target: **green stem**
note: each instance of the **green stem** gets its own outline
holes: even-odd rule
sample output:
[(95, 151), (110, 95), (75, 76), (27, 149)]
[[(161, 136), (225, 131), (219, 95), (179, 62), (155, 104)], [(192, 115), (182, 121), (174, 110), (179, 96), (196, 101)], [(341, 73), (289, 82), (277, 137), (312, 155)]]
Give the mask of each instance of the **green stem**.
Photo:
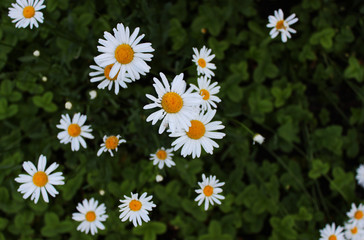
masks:
[(242, 127), (253, 136), (256, 134), (251, 130), (249, 129), (251, 128), (249, 128), (244, 124), (243, 123), (238, 121), (234, 119), (232, 119), (232, 121), (238, 124)]

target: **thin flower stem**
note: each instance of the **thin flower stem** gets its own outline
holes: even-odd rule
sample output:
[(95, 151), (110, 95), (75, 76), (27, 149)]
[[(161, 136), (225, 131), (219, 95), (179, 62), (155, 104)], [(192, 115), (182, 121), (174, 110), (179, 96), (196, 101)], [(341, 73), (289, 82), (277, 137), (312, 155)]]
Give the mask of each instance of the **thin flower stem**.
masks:
[(238, 121), (234, 119), (232, 119), (232, 121), (240, 125), (241, 126), (249, 133), (253, 136), (256, 134), (251, 130), (249, 129), (251, 128), (249, 128), (244, 124), (243, 123)]

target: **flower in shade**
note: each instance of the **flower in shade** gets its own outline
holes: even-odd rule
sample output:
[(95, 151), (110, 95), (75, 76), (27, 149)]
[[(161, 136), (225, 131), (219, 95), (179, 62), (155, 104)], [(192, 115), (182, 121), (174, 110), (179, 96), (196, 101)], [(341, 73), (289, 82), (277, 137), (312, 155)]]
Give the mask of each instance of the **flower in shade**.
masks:
[(25, 174), (21, 174), (14, 180), (19, 183), (22, 183), (18, 189), (18, 191), (22, 193), (25, 200), (30, 196), (32, 201), (33, 199), (35, 203), (37, 203), (41, 194), (45, 202), (49, 202), (48, 193), (54, 198), (58, 193), (58, 192), (53, 185), (64, 185), (64, 177), (62, 176), (62, 172), (58, 172), (51, 174), (59, 165), (56, 163), (51, 164), (46, 170), (46, 164), (47, 160), (45, 156), (40, 155), (38, 162), (38, 166), (37, 169), (32, 162), (28, 161), (23, 163), (23, 168), (29, 175)]
[(156, 78), (154, 78), (155, 85), (153, 84), (158, 96), (157, 98), (149, 94), (145, 95), (154, 102), (143, 107), (144, 109), (161, 108), (147, 117), (146, 122), (152, 121), (153, 126), (158, 120), (163, 119), (163, 120), (159, 128), (159, 133), (162, 134), (168, 125), (172, 133), (180, 128), (187, 130), (191, 126), (190, 121), (196, 114), (196, 107), (202, 102), (202, 97), (197, 93), (192, 93), (193, 88), (186, 89), (186, 83), (183, 79), (183, 73), (176, 76), (170, 85), (166, 77), (162, 72), (160, 74), (163, 84)]
[(97, 153), (97, 156), (99, 156), (104, 152), (108, 151), (112, 157), (114, 155), (112, 151), (113, 150), (118, 151), (118, 148), (119, 144), (124, 143), (127, 141), (121, 138), (120, 139), (120, 135), (114, 136), (114, 135), (107, 137), (106, 134), (103, 138), (103, 143), (99, 146), (101, 147)]
[(162, 169), (164, 165), (164, 164), (168, 167), (175, 166), (175, 162), (172, 159), (173, 155), (173, 149), (166, 149), (163, 147), (159, 149), (154, 154), (150, 154), (150, 160), (154, 161), (153, 162), (153, 165), (158, 165), (159, 168)]
[(318, 240), (345, 240), (343, 230), (344, 230), (341, 226), (335, 227), (335, 223), (332, 223), (331, 227), (328, 223), (325, 227), (325, 228), (320, 230), (320, 239)]
[(97, 96), (97, 92), (95, 90), (91, 90), (90, 92), (89, 90), (90, 99), (95, 99)]
[(353, 202), (352, 205), (351, 209), (347, 214), (347, 215), (349, 218), (348, 222), (354, 224), (359, 227), (362, 228), (364, 227), (364, 205), (360, 203), (358, 206), (358, 208)]
[(125, 199), (119, 201), (122, 203), (119, 207), (121, 213), (119, 217), (123, 222), (129, 219), (130, 223), (131, 221), (135, 227), (139, 225), (142, 225), (142, 221), (146, 222), (150, 221), (150, 219), (148, 215), (152, 208), (157, 206), (151, 201), (152, 197), (152, 196), (147, 197), (147, 193), (143, 193), (138, 199), (138, 193), (135, 194), (131, 193), (131, 197), (124, 196)]
[(78, 231), (85, 232), (87, 235), (90, 231), (92, 235), (96, 234), (99, 228), (100, 229), (102, 230), (106, 228), (105, 227), (102, 223), (103, 222), (108, 218), (108, 215), (104, 214), (106, 213), (106, 208), (104, 204), (103, 203), (99, 205), (98, 206), (98, 201), (93, 198), (89, 199), (91, 200), (84, 199), (81, 205), (79, 202), (77, 207), (78, 212), (72, 214), (72, 218), (73, 220), (81, 222), (78, 226), (77, 229)]
[(346, 239), (355, 240), (362, 240), (364, 237), (364, 229), (359, 227), (354, 224), (346, 223), (345, 226), (345, 235)]
[(91, 134), (92, 130), (89, 125), (84, 125), (85, 121), (86, 121), (87, 117), (86, 115), (81, 115), (81, 113), (76, 113), (73, 117), (72, 122), (70, 117), (68, 114), (62, 115), (62, 117), (58, 126), (56, 127), (65, 131), (60, 132), (57, 136), (61, 143), (66, 144), (71, 143), (71, 150), (74, 151), (78, 151), (79, 149), (80, 143), (84, 148), (88, 148), (87, 147), (86, 143), (83, 137), (91, 139), (95, 137)]
[(219, 194), (223, 191), (220, 187), (224, 185), (226, 183), (222, 182), (218, 182), (220, 181), (216, 179), (216, 176), (210, 176), (206, 178), (205, 174), (202, 174), (202, 182), (198, 182), (200, 189), (199, 189), (194, 190), (199, 194), (195, 199), (195, 201), (198, 201), (198, 206), (199, 206), (204, 202), (205, 202), (204, 207), (205, 211), (208, 210), (209, 204), (214, 205), (214, 203), (221, 204), (221, 200), (225, 199), (225, 197)]
[(364, 164), (361, 164), (358, 168), (356, 172), (357, 173), (356, 176), (357, 183), (362, 187), (364, 188)]
[(201, 153), (201, 145), (207, 153), (212, 154), (213, 152), (213, 148), (216, 148), (220, 146), (212, 139), (222, 139), (226, 133), (216, 132), (216, 130), (220, 130), (225, 128), (220, 121), (215, 121), (211, 122), (212, 118), (215, 116), (216, 110), (211, 110), (204, 114), (200, 113), (197, 117), (190, 121), (191, 123), (191, 127), (189, 127), (188, 131), (183, 131), (173, 132), (168, 136), (173, 137), (178, 137), (172, 144), (175, 151), (182, 147), (181, 154), (184, 158), (185, 157), (192, 154), (192, 158), (200, 157)]
[(43, 5), (44, 0), (17, 0), (16, 3), (12, 3), (12, 7), (9, 8), (9, 11), (8, 16), (13, 19), (12, 20), (13, 23), (16, 23), (15, 27), (20, 28), (25, 28), (29, 25), (32, 30), (33, 26), (37, 27), (38, 29), (38, 22), (43, 23), (43, 14), (40, 10), (45, 8), (47, 6)]
[(257, 133), (257, 135), (256, 133), (253, 137), (253, 144), (257, 143), (262, 144), (264, 142), (265, 138), (261, 135)]
[(158, 175), (156, 177), (156, 182), (160, 182), (163, 181), (164, 178), (162, 177), (164, 176)]
[(192, 84), (191, 83), (191, 87), (195, 90), (202, 96), (203, 100), (201, 104), (202, 106), (202, 110), (206, 111), (211, 109), (211, 105), (213, 108), (217, 108), (217, 106), (215, 103), (221, 102), (221, 99), (216, 96), (220, 89), (220, 86), (217, 86), (217, 82), (215, 82), (211, 83), (211, 79), (209, 79), (205, 76), (202, 76), (197, 79), (198, 83), (198, 87)]
[(296, 33), (296, 30), (292, 29), (290, 26), (298, 21), (298, 18), (295, 18), (295, 14), (290, 15), (287, 19), (284, 19), (284, 15), (282, 10), (280, 9), (275, 11), (274, 12), (274, 16), (270, 15), (268, 18), (269, 22), (267, 25), (268, 28), (273, 28), (270, 32), (270, 34), (271, 38), (275, 38), (280, 32), (281, 34), (281, 38), (282, 42), (286, 42), (287, 38), (291, 38), (291, 34), (289, 33)]
[(109, 76), (111, 79), (118, 75), (118, 79), (125, 82), (126, 74), (127, 72), (131, 80), (139, 80), (140, 75), (144, 75), (150, 71), (150, 66), (146, 65), (146, 61), (151, 61), (153, 54), (149, 54), (155, 50), (151, 47), (151, 43), (140, 43), (145, 34), (138, 36), (139, 28), (136, 28), (130, 36), (130, 30), (121, 23), (119, 23), (116, 28), (113, 29), (114, 35), (108, 32), (104, 32), (104, 39), (99, 39), (100, 46), (96, 47), (101, 54), (95, 57), (95, 62), (103, 68), (111, 65), (111, 68), (109, 72)]
[(198, 74), (199, 75), (204, 75), (208, 78), (212, 78), (210, 77), (215, 75), (214, 74), (212, 70), (216, 69), (216, 68), (215, 64), (209, 62), (215, 57), (215, 54), (210, 54), (212, 50), (207, 48), (204, 45), (200, 51), (197, 50), (197, 48), (193, 48), (194, 53), (192, 61), (196, 63)]

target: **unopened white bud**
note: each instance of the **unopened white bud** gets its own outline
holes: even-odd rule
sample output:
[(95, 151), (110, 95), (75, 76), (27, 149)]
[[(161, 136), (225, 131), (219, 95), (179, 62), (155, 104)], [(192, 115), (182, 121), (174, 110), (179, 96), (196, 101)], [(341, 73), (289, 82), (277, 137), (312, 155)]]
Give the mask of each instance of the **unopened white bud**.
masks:
[(36, 50), (33, 52), (33, 56), (38, 57), (40, 56), (40, 51), (39, 50)]
[(69, 101), (68, 100), (65, 104), (65, 108), (69, 110), (72, 108), (72, 103)]

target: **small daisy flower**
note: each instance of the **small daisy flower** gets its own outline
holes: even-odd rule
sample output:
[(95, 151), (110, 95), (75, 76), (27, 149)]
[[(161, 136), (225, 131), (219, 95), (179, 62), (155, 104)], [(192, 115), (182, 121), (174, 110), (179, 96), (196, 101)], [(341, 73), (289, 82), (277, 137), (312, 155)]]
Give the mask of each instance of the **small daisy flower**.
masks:
[(211, 105), (213, 108), (217, 108), (217, 106), (215, 103), (221, 102), (221, 99), (214, 95), (219, 92), (220, 88), (220, 86), (216, 86), (217, 82), (210, 84), (212, 79), (208, 79), (206, 76), (202, 76), (197, 79), (198, 83), (198, 87), (192, 84), (190, 84), (192, 88), (198, 92), (201, 95), (203, 99), (202, 104), (202, 111), (211, 110)]
[(335, 223), (332, 223), (331, 227), (328, 223), (325, 227), (325, 228), (320, 230), (320, 239), (318, 240), (345, 240), (343, 230), (344, 230), (341, 226), (335, 227)]
[(14, 180), (19, 183), (22, 183), (18, 189), (18, 191), (22, 193), (25, 200), (30, 196), (32, 201), (33, 199), (36, 204), (39, 199), (41, 193), (44, 201), (48, 203), (49, 202), (48, 193), (54, 198), (58, 193), (58, 192), (53, 185), (64, 185), (64, 177), (62, 176), (62, 172), (58, 172), (51, 174), (59, 165), (56, 163), (51, 164), (46, 170), (46, 164), (47, 160), (45, 156), (41, 155), (40, 156), (38, 161), (38, 165), (37, 169), (32, 162), (28, 161), (23, 163), (23, 169), (30, 175), (21, 174)]
[(74, 151), (78, 151), (80, 147), (80, 143), (84, 148), (88, 148), (87, 147), (86, 143), (83, 137), (87, 138), (92, 139), (95, 137), (91, 134), (92, 130), (90, 125), (85, 125), (84, 127), (85, 120), (86, 122), (87, 116), (85, 115), (81, 115), (81, 113), (76, 113), (73, 117), (72, 122), (70, 117), (68, 114), (62, 115), (62, 117), (60, 121), (60, 124), (56, 126), (57, 128), (65, 130), (57, 134), (57, 136), (61, 143), (66, 144), (70, 143), (71, 141), (71, 150)]
[(153, 126), (158, 120), (163, 119), (163, 120), (159, 128), (159, 134), (163, 133), (168, 125), (170, 129), (173, 132), (180, 128), (187, 130), (191, 126), (190, 121), (196, 114), (196, 106), (199, 106), (203, 98), (198, 93), (192, 93), (193, 88), (189, 88), (186, 92), (187, 83), (183, 80), (183, 73), (176, 76), (170, 85), (166, 77), (162, 72), (160, 74), (163, 84), (156, 78), (153, 79), (155, 83), (153, 85), (158, 95), (157, 98), (149, 94), (145, 95), (155, 103), (145, 105), (143, 109), (159, 108), (161, 109), (148, 116), (146, 120), (148, 122), (152, 121)]
[(214, 203), (221, 204), (221, 200), (225, 199), (225, 197), (218, 194), (224, 191), (220, 187), (224, 185), (226, 183), (222, 182), (218, 182), (220, 181), (216, 179), (216, 176), (209, 176), (207, 179), (204, 173), (202, 176), (203, 181), (198, 183), (200, 187), (201, 188), (194, 191), (199, 194), (195, 199), (195, 201), (198, 201), (198, 206), (199, 206), (205, 201), (204, 209), (207, 211), (209, 206), (209, 203), (214, 206)]
[(146, 197), (148, 193), (143, 193), (138, 199), (138, 193), (135, 194), (131, 193), (131, 197), (124, 196), (125, 199), (119, 201), (122, 203), (119, 207), (121, 213), (119, 217), (121, 220), (123, 222), (129, 219), (130, 223), (131, 221), (135, 227), (139, 225), (142, 225), (142, 220), (145, 222), (151, 221), (148, 215), (148, 211), (151, 211), (153, 207), (157, 207), (156, 206), (152, 201), (151, 202), (152, 196)]
[(120, 135), (114, 136), (113, 135), (108, 137), (106, 135), (103, 137), (103, 141), (105, 141), (99, 146), (101, 147), (97, 153), (97, 156), (99, 156), (104, 152), (110, 151), (109, 152), (112, 157), (114, 156), (112, 150), (118, 151), (118, 147), (121, 143), (125, 143), (127, 141), (121, 138), (120, 139)]
[(287, 38), (291, 38), (291, 34), (289, 33), (296, 33), (296, 30), (293, 29), (289, 26), (292, 25), (298, 21), (298, 18), (295, 18), (295, 14), (290, 15), (287, 19), (284, 19), (284, 15), (282, 10), (280, 9), (275, 11), (274, 12), (274, 16), (270, 15), (268, 18), (269, 22), (267, 25), (268, 28), (273, 28), (270, 32), (270, 34), (271, 38), (275, 38), (280, 32), (281, 34), (281, 38), (282, 42), (286, 42)]
[(109, 216), (105, 214), (106, 212), (106, 208), (104, 204), (103, 203), (98, 206), (98, 201), (93, 198), (89, 199), (91, 200), (84, 199), (82, 203), (78, 203), (78, 206), (76, 207), (79, 212), (75, 213), (72, 214), (72, 218), (73, 220), (81, 222), (77, 228), (78, 231), (85, 232), (87, 235), (90, 231), (92, 235), (93, 235), (97, 233), (98, 229), (104, 230), (105, 226), (100, 222), (104, 222), (108, 217)]
[(364, 229), (362, 228), (360, 228), (353, 224), (347, 223), (345, 225), (345, 235), (346, 239), (357, 240), (362, 240), (364, 236)]
[(204, 45), (200, 51), (197, 50), (197, 48), (193, 48), (194, 53), (192, 61), (196, 63), (198, 74), (199, 75), (204, 75), (208, 78), (210, 78), (215, 75), (214, 74), (212, 70), (216, 69), (216, 68), (215, 64), (209, 62), (215, 57), (215, 54), (210, 55), (210, 54), (212, 50), (207, 48)]
[(364, 227), (364, 205), (360, 203), (358, 207), (353, 203), (352, 204), (351, 210), (346, 215), (350, 218), (348, 222), (354, 224), (359, 227), (362, 228)]
[(120, 78), (122, 76), (117, 73), (112, 79), (110, 76), (110, 72), (113, 65), (114, 64), (109, 64), (104, 68), (98, 67), (100, 66), (92, 65), (91, 64), (90, 68), (96, 71), (90, 72), (90, 76), (92, 77), (90, 81), (93, 82), (102, 82), (98, 84), (98, 88), (101, 89), (105, 89), (107, 86), (109, 91), (112, 89), (113, 83), (115, 87), (114, 93), (117, 94), (119, 93), (119, 89), (120, 87), (124, 88), (128, 88), (127, 87), (126, 83), (129, 83), (133, 81), (129, 78), (129, 74), (126, 74), (124, 78)]
[(119, 23), (116, 28), (113, 29), (114, 33), (114, 37), (110, 32), (104, 32), (104, 39), (99, 39), (99, 43), (103, 46), (98, 46), (98, 51), (102, 53), (95, 58), (95, 62), (104, 69), (111, 64), (109, 75), (111, 79), (120, 74), (120, 81), (125, 81), (126, 73), (128, 73), (132, 81), (140, 79), (140, 75), (144, 75), (150, 71), (150, 66), (146, 65), (146, 61), (151, 61), (153, 54), (149, 54), (155, 50), (151, 47), (151, 43), (139, 43), (145, 35), (143, 34), (138, 37), (139, 28), (136, 28), (130, 36), (130, 30), (121, 23)]
[(358, 168), (356, 172), (357, 172), (356, 179), (357, 179), (357, 183), (362, 187), (364, 188), (364, 164), (361, 164)]
[(17, 28), (26, 28), (29, 24), (32, 30), (33, 26), (37, 27), (38, 29), (38, 22), (43, 23), (43, 13), (39, 11), (47, 6), (43, 5), (44, 0), (17, 0), (16, 3), (12, 3), (12, 7), (9, 8), (9, 11), (8, 16), (13, 19), (12, 22), (17, 24), (14, 26)]
[(262, 144), (264, 142), (265, 138), (261, 135), (257, 133), (257, 135), (256, 133), (253, 137), (253, 145), (256, 143)]
[(184, 158), (185, 157), (192, 154), (192, 158), (200, 157), (201, 153), (201, 145), (207, 153), (212, 154), (213, 152), (213, 147), (218, 148), (219, 146), (213, 139), (222, 139), (226, 133), (216, 132), (214, 131), (219, 130), (226, 128), (221, 123), (221, 121), (215, 121), (211, 122), (212, 118), (216, 115), (216, 110), (211, 110), (204, 114), (202, 113), (192, 120), (191, 121), (191, 126), (188, 131), (183, 131), (173, 132), (168, 136), (173, 137), (178, 137), (172, 144), (175, 151), (182, 147), (181, 154)]
[(158, 165), (159, 168), (162, 169), (164, 165), (164, 164), (168, 167), (175, 166), (175, 162), (172, 159), (173, 155), (173, 149), (167, 149), (167, 150), (163, 147), (159, 149), (158, 149), (156, 153), (154, 154), (150, 154), (150, 160), (154, 161), (153, 162), (153, 165)]

